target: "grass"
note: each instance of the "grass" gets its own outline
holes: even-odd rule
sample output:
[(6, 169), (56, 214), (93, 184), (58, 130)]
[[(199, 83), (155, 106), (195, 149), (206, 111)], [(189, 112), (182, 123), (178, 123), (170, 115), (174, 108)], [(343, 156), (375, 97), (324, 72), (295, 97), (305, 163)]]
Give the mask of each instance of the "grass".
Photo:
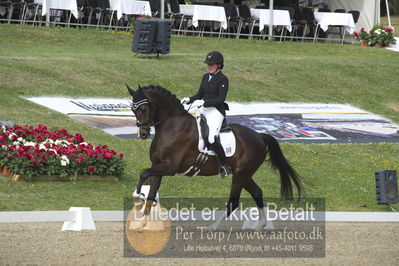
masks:
[[(390, 17), (391, 21), (391, 25), (394, 29), (398, 29), (399, 27), (399, 15), (392, 15), (392, 13)], [(386, 15), (385, 17), (381, 17), (381, 25), (388, 26), (389, 26), (388, 18)]]
[[(133, 86), (155, 84), (161, 85), (180, 97), (189, 96), (196, 92), (205, 67), (202, 62), (205, 55), (212, 50), (220, 50), (225, 56), (226, 65), (224, 71), (230, 80), (228, 101), (247, 102), (253, 101), (270, 102), (313, 102), (350, 104), (399, 122), (398, 64), (399, 54), (384, 49), (364, 48), (358, 46), (317, 43), (277, 42), (172, 36), (171, 53), (160, 57), (140, 55), (136, 56), (130, 51), (133, 36), (126, 33), (87, 29), (45, 28), (0, 24), (0, 119), (12, 120), (17, 123), (35, 125), (42, 123), (51, 126), (63, 127), (72, 132), (80, 132), (93, 144), (106, 144), (124, 154), (128, 165), (122, 182), (13, 182), (0, 178), (0, 210), (66, 210), (71, 206), (88, 206), (95, 210), (122, 209), (123, 198), (130, 196), (136, 184), (140, 171), (150, 164), (148, 153), (150, 141), (128, 140), (119, 139), (64, 115), (29, 102), (23, 97), (40, 96), (64, 96), (77, 98), (98, 97), (129, 98), (124, 84)], [(346, 211), (388, 211), (388, 207), (375, 205), (374, 171), (384, 169), (399, 169), (399, 145), (390, 143), (350, 144), (294, 144), (282, 143), (282, 150), (304, 178), (307, 197), (325, 197), (327, 210)], [(217, 177), (199, 177), (192, 179), (177, 177), (164, 177), (160, 192), (161, 197), (218, 197), (227, 199), (230, 187), (230, 179), (222, 180)], [(263, 190), (266, 197), (279, 197), (279, 178), (265, 163), (253, 177)], [(243, 197), (250, 197), (245, 191)]]

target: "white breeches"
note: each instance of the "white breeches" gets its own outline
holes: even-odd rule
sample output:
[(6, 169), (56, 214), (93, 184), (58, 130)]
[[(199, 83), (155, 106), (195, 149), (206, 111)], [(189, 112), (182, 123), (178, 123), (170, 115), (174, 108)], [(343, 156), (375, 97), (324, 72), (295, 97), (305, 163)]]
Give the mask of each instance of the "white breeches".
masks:
[(214, 107), (201, 107), (200, 109), (200, 113), (204, 115), (207, 121), (207, 122), (209, 129), (209, 133), (208, 140), (210, 144), (213, 144), (215, 140), (215, 137), (218, 136), (221, 129), (224, 118), (224, 116)]

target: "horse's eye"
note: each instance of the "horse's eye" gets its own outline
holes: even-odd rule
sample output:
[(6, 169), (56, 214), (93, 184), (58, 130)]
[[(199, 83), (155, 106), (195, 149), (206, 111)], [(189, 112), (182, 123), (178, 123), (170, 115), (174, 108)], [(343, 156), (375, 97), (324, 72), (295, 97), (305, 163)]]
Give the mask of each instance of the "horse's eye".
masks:
[(143, 106), (140, 106), (138, 109), (139, 111), (143, 112), (147, 109)]

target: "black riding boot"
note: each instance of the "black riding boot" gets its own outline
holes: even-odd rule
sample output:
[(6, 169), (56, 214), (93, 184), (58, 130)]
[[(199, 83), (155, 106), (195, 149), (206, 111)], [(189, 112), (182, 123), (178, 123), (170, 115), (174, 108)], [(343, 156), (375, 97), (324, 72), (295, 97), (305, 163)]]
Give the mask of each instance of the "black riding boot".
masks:
[(227, 165), (225, 153), (223, 148), (221, 144), (220, 145), (220, 140), (217, 136), (215, 139), (215, 142), (211, 145), (212, 149), (216, 154), (219, 165), (219, 173), (221, 178), (223, 178), (227, 176), (232, 174), (232, 170), (228, 164)]

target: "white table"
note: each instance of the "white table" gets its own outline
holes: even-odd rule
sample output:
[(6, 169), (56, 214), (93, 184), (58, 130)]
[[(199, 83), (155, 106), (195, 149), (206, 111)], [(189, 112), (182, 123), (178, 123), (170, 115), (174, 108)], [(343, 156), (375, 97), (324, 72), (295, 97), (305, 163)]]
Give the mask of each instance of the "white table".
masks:
[(345, 29), (349, 34), (353, 34), (355, 30), (355, 25), (352, 14), (348, 13), (323, 12), (314, 12), (315, 18), (317, 22), (319, 27), (325, 31), (327, 31), (328, 27), (331, 26), (341, 26), (345, 27)]
[(227, 29), (227, 21), (225, 11), (223, 7), (219, 6), (197, 5), (180, 5), (180, 13), (181, 13), (188, 16), (192, 16), (192, 23), (194, 27), (198, 27), (199, 22), (200, 20), (209, 21), (213, 21), (220, 22), (220, 24), (223, 29)]
[(116, 10), (117, 12), (117, 16), (118, 20), (122, 18), (122, 14), (131, 15), (143, 15), (150, 16), (152, 15), (150, 5), (148, 1), (123, 0), (109, 0), (110, 4), (110, 9), (112, 10)]
[[(71, 11), (75, 18), (79, 17), (78, 9), (76, 0), (49, 0), (50, 9), (54, 9), (67, 10)], [(47, 12), (47, 0), (35, 0), (34, 2), (37, 4), (41, 4), (42, 6), (42, 16), (45, 16)]]
[[(289, 13), (289, 11), (285, 10), (273, 10), (273, 22), (272, 20), (273, 25), (271, 26), (281, 26), (285, 27), (290, 33), (292, 31), (291, 20)], [(265, 25), (269, 25), (270, 17), (270, 13), (269, 9), (252, 9), (254, 8), (250, 9), (251, 15), (252, 16), (258, 19), (259, 19), (259, 33), (263, 30)]]

